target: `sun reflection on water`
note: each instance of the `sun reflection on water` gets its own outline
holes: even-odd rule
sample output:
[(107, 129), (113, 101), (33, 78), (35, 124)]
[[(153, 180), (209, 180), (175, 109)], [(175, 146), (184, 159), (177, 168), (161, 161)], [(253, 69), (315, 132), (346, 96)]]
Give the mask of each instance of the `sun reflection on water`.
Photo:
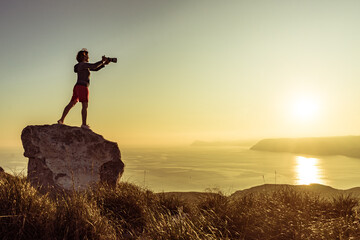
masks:
[(297, 156), (296, 159), (295, 174), (296, 172), (296, 184), (303, 185), (308, 185), (312, 183), (315, 183), (324, 184), (323, 180), (321, 178), (321, 170), (319, 166), (319, 159), (315, 158), (310, 158), (299, 156)]

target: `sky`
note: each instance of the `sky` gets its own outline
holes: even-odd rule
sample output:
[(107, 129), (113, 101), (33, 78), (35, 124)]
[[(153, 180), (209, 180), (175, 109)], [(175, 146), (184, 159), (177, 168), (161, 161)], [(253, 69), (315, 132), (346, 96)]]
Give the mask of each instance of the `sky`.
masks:
[[(277, 137), (302, 137), (358, 135), (360, 131), (360, 27), (360, 1), (310, 0), (299, 1), (287, 0), (201, 0), (197, 1), (153, 0), (55, 1), (49, 0), (15, 1), (0, 1), (0, 147), (21, 146), (20, 136), (22, 129), (28, 125), (54, 124), (59, 119), (64, 108), (70, 100), (76, 79), (73, 67), (76, 63), (75, 56), (80, 49), (87, 47), (91, 63), (100, 60), (102, 55), (118, 58), (118, 62), (110, 64), (100, 71), (92, 73), (91, 78), (88, 123), (95, 132), (123, 146), (182, 144), (191, 144), (194, 140), (215, 141)], [(81, 107), (78, 103), (70, 112), (64, 123), (73, 126), (81, 126)]]

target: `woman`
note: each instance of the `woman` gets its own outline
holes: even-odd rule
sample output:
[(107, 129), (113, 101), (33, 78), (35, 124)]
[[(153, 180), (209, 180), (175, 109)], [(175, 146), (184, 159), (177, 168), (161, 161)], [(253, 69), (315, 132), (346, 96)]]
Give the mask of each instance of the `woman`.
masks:
[(77, 74), (77, 81), (73, 89), (73, 95), (69, 104), (65, 108), (63, 112), (62, 117), (58, 120), (58, 124), (64, 124), (65, 117), (73, 106), (79, 101), (82, 103), (82, 109), (81, 113), (82, 117), (82, 123), (81, 127), (86, 129), (90, 129), (89, 125), (87, 125), (87, 112), (89, 96), (89, 90), (88, 88), (90, 84), (90, 71), (97, 71), (101, 69), (110, 62), (104, 55), (102, 58), (102, 60), (95, 63), (89, 63), (89, 58), (87, 49), (83, 49), (77, 53), (76, 59), (79, 63), (74, 66), (74, 70)]

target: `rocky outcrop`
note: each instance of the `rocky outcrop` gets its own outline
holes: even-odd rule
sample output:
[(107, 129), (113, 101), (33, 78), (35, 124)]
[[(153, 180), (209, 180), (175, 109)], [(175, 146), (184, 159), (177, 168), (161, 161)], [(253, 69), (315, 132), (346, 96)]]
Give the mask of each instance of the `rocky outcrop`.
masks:
[(54, 124), (55, 125), (28, 126), (23, 129), (21, 137), (24, 149), (24, 156), (29, 158), (27, 179), (34, 185), (39, 188), (45, 189), (84, 190), (93, 185), (101, 182), (105, 182), (114, 186), (119, 181), (124, 169), (124, 164), (121, 160), (121, 155), (117, 143), (106, 140), (101, 136), (89, 130), (76, 127), (72, 127), (64, 125)]

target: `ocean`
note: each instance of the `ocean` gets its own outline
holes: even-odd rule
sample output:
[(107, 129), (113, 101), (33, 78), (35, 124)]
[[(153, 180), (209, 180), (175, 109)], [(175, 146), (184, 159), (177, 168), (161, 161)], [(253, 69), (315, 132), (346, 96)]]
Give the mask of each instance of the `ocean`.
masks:
[[(203, 191), (217, 189), (229, 194), (242, 189), (264, 184), (303, 184), (318, 183), (341, 189), (347, 189), (360, 186), (360, 159), (341, 156), (313, 156), (300, 154), (253, 151), (246, 147), (233, 146), (229, 147), (190, 147), (152, 148), (121, 148), (122, 159), (125, 164), (125, 171), (122, 177), (122, 181), (131, 182), (156, 192), (183, 191)], [(6, 172), (27, 174), (27, 158), (23, 157), (23, 149), (0, 149), (0, 165)]]

